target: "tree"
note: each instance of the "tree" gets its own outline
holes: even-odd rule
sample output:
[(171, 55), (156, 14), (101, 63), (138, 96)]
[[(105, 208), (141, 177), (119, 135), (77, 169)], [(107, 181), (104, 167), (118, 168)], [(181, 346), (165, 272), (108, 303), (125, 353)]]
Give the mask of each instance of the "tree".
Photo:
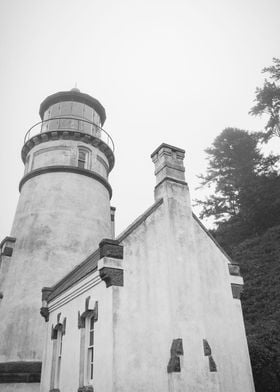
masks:
[(265, 79), (264, 84), (262, 88), (257, 87), (256, 92), (256, 105), (252, 107), (249, 113), (256, 116), (257, 115), (261, 116), (267, 114), (269, 117), (268, 121), (265, 127), (266, 132), (263, 135), (263, 139), (266, 143), (272, 136), (280, 136), (280, 83), (280, 59), (273, 58), (273, 65), (262, 70), (263, 73), (269, 73), (269, 80)]
[(198, 176), (202, 180), (201, 187), (206, 185), (213, 189), (213, 194), (204, 201), (196, 201), (202, 206), (201, 217), (207, 217), (214, 216), (217, 222), (225, 221), (232, 217), (236, 216), (240, 213), (242, 197), (244, 197), (250, 183), (257, 175), (273, 172), (273, 168), (278, 158), (270, 156), (265, 159), (258, 148), (259, 134), (251, 134), (246, 131), (234, 128), (226, 128), (221, 133), (214, 141), (211, 147), (205, 150), (208, 155), (208, 166), (206, 174)]
[(197, 204), (202, 207), (200, 218), (214, 218), (216, 228), (213, 235), (230, 254), (232, 247), (249, 237), (263, 233), (267, 228), (280, 223), (280, 179), (277, 173), (276, 164), (279, 160), (279, 156), (272, 156), (264, 157), (257, 146), (261, 135), (234, 128), (226, 128), (214, 141), (211, 147), (206, 150), (208, 157), (208, 166), (206, 175), (201, 175), (202, 186), (209, 186), (212, 193), (204, 200), (197, 200)]

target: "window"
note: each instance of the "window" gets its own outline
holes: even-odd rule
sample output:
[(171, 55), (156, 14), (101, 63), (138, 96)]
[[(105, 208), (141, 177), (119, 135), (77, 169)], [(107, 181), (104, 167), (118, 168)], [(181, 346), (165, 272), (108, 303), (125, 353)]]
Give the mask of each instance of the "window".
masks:
[(85, 298), (85, 309), (83, 313), (78, 312), (78, 327), (80, 330), (80, 358), (79, 381), (79, 388), (85, 388), (89, 392), (93, 392), (94, 368), (94, 354), (94, 334), (95, 324), (98, 319), (98, 303), (96, 300), (93, 309), (89, 308), (90, 297)]
[(85, 168), (86, 164), (86, 152), (81, 150), (79, 150), (78, 163), (78, 167), (83, 168)]
[(78, 150), (78, 166), (79, 168), (83, 168), (88, 169), (89, 167), (89, 162), (90, 150), (87, 149), (83, 147), (79, 147)]
[(87, 359), (87, 379), (88, 383), (92, 383), (93, 378), (94, 360), (94, 317), (96, 316), (91, 316), (93, 317), (88, 318), (88, 340)]
[(25, 169), (24, 173), (26, 174), (29, 170), (29, 164), (30, 158), (30, 154), (28, 155), (27, 156), (25, 164)]
[(57, 331), (57, 348), (56, 361), (55, 378), (54, 388), (59, 388), (60, 374), (61, 367), (62, 349), (62, 342), (63, 338), (62, 331), (61, 329)]
[(62, 360), (63, 344), (63, 337), (65, 333), (66, 327), (66, 317), (61, 324), (59, 320), (61, 314), (59, 313), (57, 317), (58, 321), (55, 327), (52, 326), (51, 338), (53, 341), (52, 363), (51, 367), (50, 382), (50, 390), (59, 390), (60, 381), (61, 367)]

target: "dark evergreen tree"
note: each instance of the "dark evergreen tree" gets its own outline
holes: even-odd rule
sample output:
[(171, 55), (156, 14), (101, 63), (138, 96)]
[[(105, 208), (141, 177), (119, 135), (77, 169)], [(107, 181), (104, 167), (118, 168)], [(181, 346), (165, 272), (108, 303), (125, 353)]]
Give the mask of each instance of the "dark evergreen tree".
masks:
[(263, 157), (258, 146), (260, 135), (234, 128), (226, 128), (214, 141), (212, 146), (206, 150), (208, 157), (208, 167), (206, 175), (201, 175), (202, 186), (212, 186), (212, 194), (204, 200), (197, 200), (197, 204), (202, 206), (200, 217), (213, 217), (217, 226), (215, 236), (227, 250), (234, 245), (251, 236), (262, 233), (268, 228), (280, 222), (280, 179), (277, 173), (276, 164), (280, 160), (278, 156)]
[(273, 65), (265, 68), (261, 71), (268, 74), (268, 79), (265, 79), (263, 87), (258, 87), (256, 90), (256, 100), (255, 98), (256, 105), (252, 107), (249, 113), (253, 115), (257, 115), (261, 116), (265, 114), (268, 115), (268, 121), (265, 127), (265, 132), (263, 133), (263, 137), (264, 141), (268, 141), (272, 136), (280, 136), (280, 70), (280, 59), (273, 58)]

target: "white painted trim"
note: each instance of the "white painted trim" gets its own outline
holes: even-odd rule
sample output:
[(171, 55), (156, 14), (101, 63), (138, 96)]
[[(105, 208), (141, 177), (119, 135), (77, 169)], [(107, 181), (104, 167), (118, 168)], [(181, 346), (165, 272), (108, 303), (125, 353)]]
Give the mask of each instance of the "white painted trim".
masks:
[(57, 297), (52, 301), (50, 301), (49, 306), (49, 311), (50, 313), (71, 301), (75, 298), (87, 291), (91, 288), (103, 282), (100, 277), (99, 275), (99, 271), (95, 271), (94, 273), (87, 277), (70, 288)]

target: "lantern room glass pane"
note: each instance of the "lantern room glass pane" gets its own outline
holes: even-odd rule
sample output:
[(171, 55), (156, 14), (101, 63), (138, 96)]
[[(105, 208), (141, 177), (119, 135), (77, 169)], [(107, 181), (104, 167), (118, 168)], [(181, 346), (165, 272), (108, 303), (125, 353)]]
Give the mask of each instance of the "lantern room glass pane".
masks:
[(50, 131), (57, 130), (59, 127), (59, 120), (57, 119), (53, 120), (48, 121), (48, 130)]
[(61, 115), (66, 115), (64, 116), (69, 115), (67, 116), (71, 115), (72, 102), (70, 101), (65, 101), (60, 103), (61, 107)]
[(50, 117), (56, 117), (60, 115), (60, 103), (59, 103), (52, 105), (50, 108)]
[(84, 115), (83, 117), (88, 120), (92, 122), (93, 120), (93, 109), (87, 105), (84, 105)]
[(79, 117), (83, 117), (84, 106), (85, 105), (79, 102), (73, 102), (72, 105), (72, 110), (71, 114), (74, 116)]
[(83, 132), (91, 135), (92, 133), (92, 124), (85, 122), (83, 122)]
[(100, 126), (101, 125), (100, 120), (100, 118), (98, 114), (94, 111), (93, 112), (93, 121), (96, 125)]

